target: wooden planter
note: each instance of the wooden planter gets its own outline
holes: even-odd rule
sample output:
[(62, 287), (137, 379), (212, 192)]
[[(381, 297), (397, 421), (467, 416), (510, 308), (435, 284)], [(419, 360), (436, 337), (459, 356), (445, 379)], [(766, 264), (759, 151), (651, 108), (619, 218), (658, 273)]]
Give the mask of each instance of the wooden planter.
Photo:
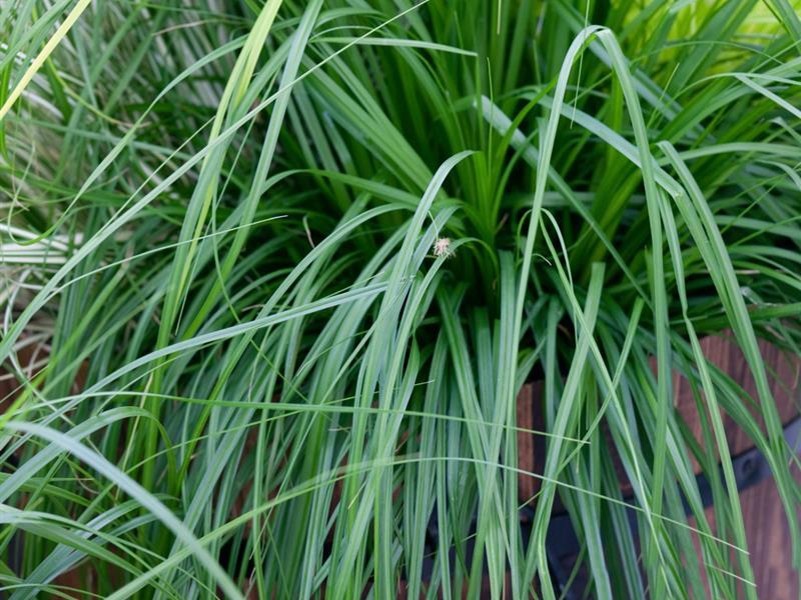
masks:
[[(779, 600), (799, 597), (798, 577), (790, 565), (790, 542), (782, 507), (772, 481), (768, 479), (742, 492), (741, 498), (748, 540), (754, 559), (753, 564), (759, 596)], [(785, 424), (798, 417), (799, 383), (801, 376), (801, 360), (788, 357), (770, 343), (760, 342), (760, 347), (780, 415)], [(756, 397), (755, 384), (742, 354), (730, 337), (725, 335), (705, 338), (701, 343), (702, 349), (711, 362), (735, 380), (751, 397)], [(541, 382), (533, 382), (523, 387), (518, 396), (517, 419), (519, 428), (534, 430), (544, 429), (541, 406)], [(676, 408), (700, 443), (701, 424), (688, 382), (676, 374), (673, 382)], [(536, 473), (541, 472), (544, 447), (543, 437), (521, 432), (517, 434), (521, 470)], [(728, 416), (723, 415), (731, 455), (735, 457), (750, 450), (752, 445), (747, 436)], [(535, 496), (539, 486), (539, 479), (520, 474), (518, 485), (521, 501), (526, 501)], [(15, 381), (7, 378), (0, 381), (0, 398), (10, 399), (16, 387)], [(78, 585), (77, 572), (62, 575), (58, 583), (69, 585)], [(21, 365), (35, 358), (32, 348), (20, 355)], [(399, 583), (398, 598), (406, 598), (404, 582)], [(754, 412), (755, 421), (761, 418)], [(708, 509), (708, 516), (712, 517), (712, 510)], [(6, 408), (0, 405), (0, 413)], [(700, 471), (696, 463), (696, 472)]]
[[(759, 597), (781, 600), (799, 597), (799, 576), (791, 565), (791, 542), (784, 510), (772, 479), (768, 478), (742, 491), (740, 497), (758, 593)], [(801, 359), (790, 357), (768, 342), (760, 341), (759, 345), (779, 414), (784, 425), (793, 422), (799, 415)], [(736, 382), (753, 398), (757, 397), (755, 382), (743, 355), (729, 333), (701, 339), (701, 347), (706, 357)], [(541, 401), (541, 381), (525, 385), (518, 395), (517, 419), (520, 429), (544, 430)], [(687, 380), (676, 373), (673, 382), (675, 408), (700, 444), (702, 427), (691, 388)], [(519, 461), (522, 471), (541, 473), (543, 468), (544, 442), (543, 437), (520, 432), (518, 436)], [(733, 458), (752, 452), (753, 445), (747, 434), (725, 413), (723, 417), (730, 453)], [(526, 475), (519, 475), (518, 486), (521, 503), (534, 497), (540, 486), (540, 480)], [(760, 415), (753, 411), (754, 420), (764, 429)], [(708, 507), (707, 516), (712, 524), (714, 510)], [(700, 465), (692, 458), (696, 474), (701, 473)], [(796, 478), (801, 485), (801, 472), (796, 472)]]

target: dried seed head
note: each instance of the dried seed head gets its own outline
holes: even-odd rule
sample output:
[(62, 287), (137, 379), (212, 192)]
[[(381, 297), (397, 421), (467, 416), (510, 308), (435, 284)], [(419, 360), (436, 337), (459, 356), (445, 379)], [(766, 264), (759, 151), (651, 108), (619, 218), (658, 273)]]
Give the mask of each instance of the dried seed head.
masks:
[(451, 239), (446, 237), (444, 238), (437, 238), (433, 245), (433, 252), (434, 256), (438, 257), (443, 256), (448, 257), (452, 256), (453, 252), (451, 248)]

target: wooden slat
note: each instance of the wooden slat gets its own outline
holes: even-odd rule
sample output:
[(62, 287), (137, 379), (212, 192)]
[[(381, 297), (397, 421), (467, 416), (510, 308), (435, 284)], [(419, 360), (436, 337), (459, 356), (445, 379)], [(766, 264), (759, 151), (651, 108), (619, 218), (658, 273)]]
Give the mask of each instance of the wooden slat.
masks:
[[(518, 494), (521, 502), (531, 502), (540, 487), (540, 479), (525, 474), (536, 472), (535, 456), (537, 455), (535, 444), (538, 435), (519, 430), (517, 434), (518, 452), (518, 463), (520, 470), (526, 472), (518, 474)], [(535, 398), (539, 398), (539, 391), (536, 384), (528, 384), (521, 389), (517, 398), (517, 426), (521, 429), (532, 431), (537, 429), (535, 415)]]
[[(763, 341), (759, 345), (768, 373), (769, 383), (783, 424), (792, 421), (799, 413), (798, 405), (799, 397), (799, 373), (801, 373), (801, 361), (784, 353), (775, 346)], [(705, 355), (711, 362), (737, 382), (751, 398), (757, 399), (756, 385), (742, 353), (729, 334), (701, 339), (701, 346)], [(673, 382), (674, 386), (676, 408), (695, 436), (697, 441), (701, 443), (701, 423), (691, 388), (686, 379), (676, 375)], [(722, 414), (731, 455), (735, 456), (753, 447), (753, 443), (741, 428), (728, 415)], [(758, 406), (754, 406), (752, 412), (753, 418), (764, 431), (764, 426)], [(692, 459), (696, 472), (700, 471), (698, 464)]]

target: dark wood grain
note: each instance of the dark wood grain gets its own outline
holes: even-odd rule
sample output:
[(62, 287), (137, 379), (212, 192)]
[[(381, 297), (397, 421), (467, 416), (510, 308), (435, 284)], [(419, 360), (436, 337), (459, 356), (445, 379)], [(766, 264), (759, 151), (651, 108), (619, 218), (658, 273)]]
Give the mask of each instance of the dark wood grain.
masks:
[[(741, 492), (740, 499), (748, 544), (758, 597), (773, 600), (795, 600), (799, 598), (799, 577), (792, 565), (792, 549), (788, 522), (773, 479), (769, 478)], [(779, 414), (783, 423), (788, 423), (799, 415), (799, 374), (801, 370), (801, 361), (784, 353), (768, 342), (760, 342), (760, 349)], [(742, 353), (729, 335), (702, 339), (702, 348), (708, 359), (740, 385), (750, 398), (757, 398), (755, 382)], [(674, 380), (677, 409), (700, 442), (701, 425), (690, 387), (686, 380), (676, 376)], [(753, 443), (739, 426), (725, 413), (723, 417), (730, 453), (735, 456), (753, 447)], [(764, 431), (764, 426), (757, 404), (751, 412), (754, 420)], [(714, 527), (714, 509), (710, 508), (706, 511), (710, 524)], [(796, 469), (794, 473), (796, 479), (801, 485), (801, 473)]]
[[(799, 414), (799, 375), (801, 371), (801, 361), (783, 352), (774, 345), (761, 341), (759, 346), (768, 375), (769, 382), (782, 423), (788, 423)], [(742, 387), (749, 400), (755, 399), (751, 412), (755, 421), (764, 432), (764, 425), (757, 402), (758, 397), (755, 381), (741, 351), (728, 333), (720, 336), (704, 338), (701, 342), (701, 347), (709, 361), (729, 376)], [(677, 410), (697, 439), (701, 444), (701, 424), (692, 390), (687, 380), (675, 374), (673, 383)], [(734, 456), (753, 447), (753, 443), (741, 428), (728, 415), (722, 414), (730, 452)], [(699, 466), (694, 462), (697, 472)]]

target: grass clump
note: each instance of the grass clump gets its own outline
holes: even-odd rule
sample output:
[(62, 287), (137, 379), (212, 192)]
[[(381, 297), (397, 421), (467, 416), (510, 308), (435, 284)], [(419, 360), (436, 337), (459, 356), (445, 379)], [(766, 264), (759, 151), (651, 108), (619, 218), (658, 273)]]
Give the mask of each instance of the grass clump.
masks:
[[(769, 460), (787, 515), (799, 564), (798, 488), (758, 340), (764, 338), (799, 356), (799, 245), (799, 18), (789, 0), (635, 4), (604, 1), (236, 1), (181, 4), (12, 1), (1, 7), (0, 162), (3, 326), (0, 359), (16, 381), (0, 421), (1, 583), (9, 597), (97, 595), (110, 598), (304, 597), (478, 597), (485, 580), (491, 597), (558, 597), (547, 571), (546, 532), (555, 504), (565, 506), (576, 528), (593, 595), (601, 598), (757, 596), (722, 418), (731, 415)], [(520, 473), (515, 395), (528, 380), (541, 381), (545, 452), (542, 474)], [(703, 357), (699, 339), (730, 328), (757, 383), (753, 398)], [(703, 446), (696, 443), (673, 407), (674, 373), (687, 377), (701, 406)], [(529, 534), (519, 524), (521, 475), (540, 481)], [(701, 463), (715, 496), (714, 528), (703, 510), (690, 457)], [(632, 485), (634, 501), (622, 497), (616, 459)], [(30, 370), (22, 359), (32, 347), (41, 364)], [(439, 535), (426, 537), (433, 518)]]

